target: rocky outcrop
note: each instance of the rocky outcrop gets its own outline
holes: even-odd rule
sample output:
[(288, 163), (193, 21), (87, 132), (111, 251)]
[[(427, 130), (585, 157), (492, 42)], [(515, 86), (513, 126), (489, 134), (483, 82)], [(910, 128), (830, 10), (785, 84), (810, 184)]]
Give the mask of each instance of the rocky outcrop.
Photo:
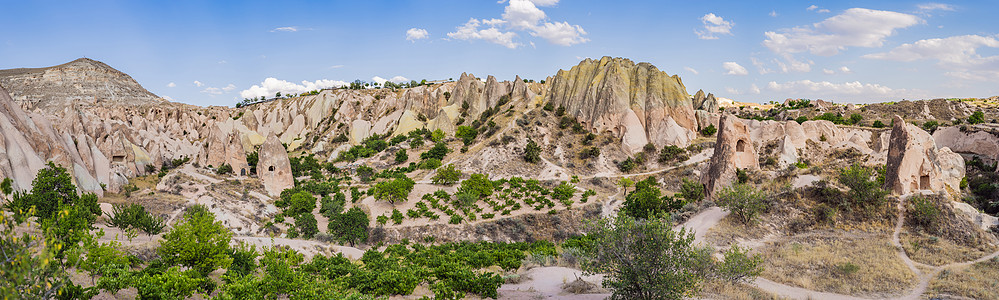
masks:
[(263, 184), (266, 191), (272, 196), (276, 196), (280, 195), (281, 191), (294, 186), (294, 179), (291, 170), (290, 160), (286, 151), (283, 146), (275, 135), (271, 134), (266, 140), (259, 150), (258, 157), (257, 174)]
[(720, 124), (714, 151), (707, 170), (702, 176), (700, 181), (705, 186), (705, 190), (709, 198), (723, 188), (732, 184), (736, 178), (736, 171), (740, 169), (759, 170), (758, 155), (754, 146), (748, 127), (738, 118), (724, 113), (720, 120)]
[(965, 173), (963, 158), (948, 148), (937, 149), (934, 139), (926, 132), (914, 125), (907, 123), (900, 116), (895, 116), (888, 149), (884, 188), (899, 194), (906, 194), (917, 190), (946, 191), (955, 195), (959, 190), (958, 186)]
[(39, 108), (49, 111), (55, 111), (74, 103), (94, 104), (103, 102), (108, 103), (135, 105), (159, 103), (165, 101), (148, 91), (128, 75), (101, 62), (85, 58), (81, 58), (58, 66), (42, 68), (27, 68), (0, 70), (0, 84), (7, 89), (12, 99), (30, 109)]
[(648, 63), (635, 64), (628, 59), (604, 57), (599, 60), (586, 59), (568, 71), (561, 70), (549, 80), (543, 101), (565, 108), (566, 113), (574, 117), (588, 130), (598, 132), (609, 132), (621, 140), (622, 150), (631, 153), (641, 151), (642, 147), (650, 142), (660, 147), (668, 145), (687, 146), (696, 136), (697, 125), (691, 101), (679, 76), (670, 76)]
[(701, 110), (712, 113), (718, 112), (719, 108), (719, 105), (717, 100), (713, 94), (709, 93), (705, 96), (704, 90), (699, 90), (693, 97), (692, 103), (694, 110)]
[(957, 126), (938, 128), (933, 134), (933, 138), (938, 147), (948, 147), (953, 151), (959, 153), (965, 153), (978, 155), (995, 161), (999, 160), (999, 135), (983, 130), (978, 130), (973, 126), (968, 126), (968, 132), (963, 131)]

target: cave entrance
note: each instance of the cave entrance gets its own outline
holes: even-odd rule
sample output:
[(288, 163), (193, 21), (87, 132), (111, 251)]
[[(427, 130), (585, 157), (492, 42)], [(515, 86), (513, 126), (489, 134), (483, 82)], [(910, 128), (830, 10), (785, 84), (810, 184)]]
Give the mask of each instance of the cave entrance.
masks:
[(930, 177), (927, 175), (923, 175), (920, 177), (920, 181), (919, 186), (921, 190), (929, 190), (930, 188)]
[(269, 172), (273, 172), (275, 169), (275, 167), (273, 166), (269, 166), (268, 169)]
[(745, 152), (746, 150), (746, 142), (743, 140), (738, 140), (736, 146), (736, 151), (739, 152)]

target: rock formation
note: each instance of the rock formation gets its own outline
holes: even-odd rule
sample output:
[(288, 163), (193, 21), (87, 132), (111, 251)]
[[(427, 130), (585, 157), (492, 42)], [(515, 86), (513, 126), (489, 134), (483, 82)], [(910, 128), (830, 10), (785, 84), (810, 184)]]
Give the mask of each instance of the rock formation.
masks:
[(967, 132), (963, 131), (957, 126), (938, 128), (933, 134), (933, 138), (938, 147), (949, 147), (953, 152), (974, 154), (988, 158), (992, 161), (999, 161), (999, 135), (985, 130), (978, 130), (973, 126), (969, 126)]
[(159, 103), (165, 101), (148, 91), (128, 75), (100, 62), (85, 58), (81, 58), (58, 66), (42, 68), (25, 68), (0, 70), (0, 84), (6, 88), (14, 100), (30, 109), (37, 107), (48, 110), (57, 110), (75, 101), (81, 103), (92, 104), (101, 102), (134, 105)]
[(713, 94), (709, 93), (705, 96), (704, 90), (699, 90), (693, 97), (692, 103), (694, 110), (702, 110), (711, 113), (719, 112), (719, 105), (717, 100)]
[(926, 132), (914, 125), (908, 123), (898, 116), (894, 116), (887, 156), (886, 173), (884, 187), (898, 194), (906, 194), (917, 190), (946, 191), (952, 194), (959, 190), (959, 184), (965, 173), (963, 158), (948, 148), (937, 149), (934, 139)]
[(267, 192), (272, 196), (278, 196), (283, 190), (294, 186), (294, 179), (291, 171), (291, 167), (287, 152), (275, 135), (271, 134), (261, 147), (258, 154), (259, 158), (257, 168), (257, 173), (263, 184)]
[(670, 145), (686, 146), (696, 137), (697, 126), (691, 101), (679, 76), (670, 76), (648, 63), (635, 64), (628, 59), (604, 57), (599, 60), (586, 59), (568, 71), (562, 70), (549, 79), (544, 101), (565, 108), (567, 114), (574, 117), (588, 130), (598, 132), (609, 132), (620, 139), (623, 151), (633, 153), (640, 151), (644, 145), (651, 142), (659, 147)]
[(716, 145), (707, 170), (702, 176), (700, 182), (705, 185), (705, 190), (709, 198), (723, 188), (732, 184), (736, 179), (736, 169), (744, 169), (755, 170), (759, 169), (758, 156), (748, 128), (739, 118), (724, 113), (721, 118)]

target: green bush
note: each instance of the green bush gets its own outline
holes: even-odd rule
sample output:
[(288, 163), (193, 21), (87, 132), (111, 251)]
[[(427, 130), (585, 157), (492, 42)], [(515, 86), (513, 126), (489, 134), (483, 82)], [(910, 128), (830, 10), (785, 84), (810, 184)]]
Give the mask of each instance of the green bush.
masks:
[(433, 158), (442, 161), (445, 157), (451, 150), (448, 148), (446, 143), (441, 142), (437, 142), (433, 147), (425, 152), (421, 153), (420, 158), (424, 160)]
[(794, 120), (800, 124), (804, 123), (804, 122), (808, 121), (808, 118), (805, 116), (800, 116)]
[(222, 163), (216, 170), (216, 174), (221, 175), (232, 174), (233, 172), (232, 166), (226, 163)]
[(399, 149), (395, 154), (395, 159), (394, 159), (397, 164), (400, 163), (406, 162), (408, 159), (408, 155), (405, 149)]
[(638, 165), (634, 159), (630, 157), (629, 157), (624, 160), (618, 163), (618, 167), (621, 172), (629, 172), (635, 169)]
[(388, 201), (393, 204), (400, 202), (406, 201), (415, 184), (413, 180), (407, 177), (401, 177), (388, 181), (378, 182), (373, 188), (372, 186), (373, 195), (376, 199), (381, 200)]
[(922, 127), (926, 132), (932, 133), (939, 127), (939, 123), (935, 120), (931, 120), (925, 122)]
[(448, 165), (437, 169), (437, 173), (432, 179), (432, 183), (440, 185), (451, 185), (458, 182), (462, 174), (462, 172), (456, 168), (453, 164), (448, 164)]
[(398, 209), (393, 209), (392, 215), (391, 218), (393, 221), (393, 223), (397, 225), (402, 223), (404, 216)]
[(767, 210), (769, 205), (766, 194), (746, 184), (734, 184), (723, 189), (715, 196), (715, 201), (719, 206), (728, 210), (734, 214), (745, 224), (751, 224), (758, 218), (759, 214)]
[(295, 216), (295, 230), (297, 230), (298, 235), (307, 239), (313, 238), (318, 232), (318, 226), (317, 221), (314, 216), (310, 213), (303, 213)]
[(705, 195), (704, 186), (699, 182), (683, 178), (682, 181), (680, 190), (679, 195), (685, 199), (689, 202), (697, 202), (704, 199)]
[(942, 213), (940, 208), (932, 198), (920, 195), (915, 195), (910, 198), (906, 210), (906, 219), (911, 226), (923, 229), (925, 231), (932, 233), (936, 233), (938, 230)]
[(849, 124), (858, 124), (863, 118), (863, 116), (859, 114), (855, 113), (850, 115), (849, 120), (848, 119)]
[(872, 127), (875, 128), (883, 128), (887, 126), (880, 120), (877, 120), (873, 122)]
[(232, 234), (220, 221), (216, 221), (214, 214), (206, 211), (199, 211), (186, 214), (181, 222), (174, 226), (172, 230), (164, 235), (157, 252), (163, 261), (169, 265), (182, 265), (193, 269), (205, 275), (219, 268), (228, 268), (232, 261), (229, 255), (232, 251), (230, 245)]
[(847, 193), (846, 197), (839, 197), (839, 205), (843, 208), (851, 211), (855, 208), (860, 207), (870, 214), (884, 208), (887, 202), (886, 195), (890, 192), (882, 188), (882, 181), (875, 178), (879, 175), (877, 171), (871, 168), (863, 166), (858, 163), (854, 164), (840, 171), (837, 178), (839, 182), (850, 189)]
[(488, 179), (487, 175), (483, 174), (471, 174), (470, 178), (463, 181), (458, 189), (459, 192), (468, 192), (473, 194), (480, 198), (485, 197), (492, 195), (494, 189), (492, 181)]
[(663, 216), (683, 207), (683, 201), (667, 196), (662, 195), (662, 193), (653, 177), (649, 177), (635, 184), (635, 190), (628, 193), (625, 198), (621, 211), (630, 216), (637, 219), (648, 219)]
[(663, 148), (659, 154), (659, 162), (664, 163), (682, 162), (685, 161), (689, 158), (686, 150), (674, 145), (670, 145)]
[(748, 173), (746, 169), (738, 169), (737, 168), (736, 173), (737, 182), (743, 184), (747, 183), (749, 178)]
[(985, 122), (984, 115), (983, 111), (979, 111), (981, 110), (975, 112), (970, 116), (967, 118), (968, 123), (973, 125), (976, 124), (984, 123)]
[(457, 127), (455, 134), (455, 137), (461, 139), (465, 145), (470, 145), (474, 141), (478, 134), (478, 130), (475, 129), (469, 126), (463, 126), (465, 125)]
[(712, 136), (717, 132), (717, 128), (712, 124), (709, 124), (709, 125), (701, 130), (701, 134), (704, 136)]
[(329, 227), (329, 233), (337, 240), (343, 243), (348, 243), (352, 246), (357, 244), (366, 242), (368, 235), (368, 229), (369, 219), (367, 214), (357, 207), (353, 207), (343, 214), (337, 214), (330, 218)]
[(160, 233), (165, 226), (164, 219), (160, 217), (156, 217), (148, 213), (142, 205), (134, 203), (130, 204), (114, 204), (112, 214), (108, 220), (109, 225), (119, 228), (126, 231), (130, 228), (142, 231), (148, 235), (152, 235)]
[(249, 165), (250, 171), (249, 169), (250, 174), (257, 174), (257, 172), (256, 168), (259, 162), (259, 154), (256, 150), (252, 152), (246, 154), (246, 158), (247, 164)]
[(524, 149), (523, 157), (526, 162), (531, 163), (537, 163), (541, 161), (540, 155), (541, 149), (533, 140), (529, 140)]

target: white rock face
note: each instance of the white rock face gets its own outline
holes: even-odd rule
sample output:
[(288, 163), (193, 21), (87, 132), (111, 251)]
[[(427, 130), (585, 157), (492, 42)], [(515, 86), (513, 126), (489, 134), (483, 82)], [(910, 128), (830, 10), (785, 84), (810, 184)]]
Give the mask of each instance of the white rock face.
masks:
[(272, 134), (267, 139), (260, 149), (257, 170), (258, 177), (260, 178), (266, 190), (270, 196), (279, 196), (283, 190), (294, 186), (294, 179), (292, 175), (290, 163), (287, 153), (276, 136)]
[(953, 152), (964, 153), (969, 153), (983, 156), (995, 160), (999, 160), (999, 137), (991, 133), (984, 131), (977, 131), (962, 132), (959, 127), (953, 126), (949, 127), (939, 127), (933, 134), (933, 139), (939, 147), (949, 147)]
[(723, 188), (730, 185), (735, 181), (737, 169), (759, 170), (758, 156), (749, 129), (739, 118), (724, 113), (720, 120), (720, 124), (715, 147), (707, 172), (702, 174), (700, 182), (705, 185), (705, 189), (709, 198)]
[(956, 189), (965, 172), (963, 158), (948, 148), (937, 149), (934, 139), (926, 132), (914, 125), (907, 123), (900, 116), (895, 116), (888, 149), (885, 182), (885, 188), (899, 194), (906, 194), (917, 190), (944, 191), (953, 194), (960, 192)]

